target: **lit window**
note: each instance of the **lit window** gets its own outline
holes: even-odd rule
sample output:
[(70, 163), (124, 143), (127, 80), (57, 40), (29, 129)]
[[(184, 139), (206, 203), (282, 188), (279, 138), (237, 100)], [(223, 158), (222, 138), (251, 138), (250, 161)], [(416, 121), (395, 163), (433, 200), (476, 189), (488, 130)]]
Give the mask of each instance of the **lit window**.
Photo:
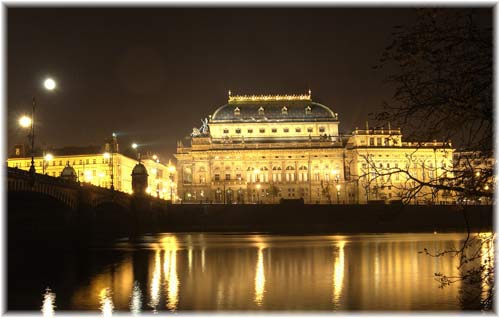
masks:
[(214, 180), (216, 181), (220, 181), (220, 175), (219, 174), (215, 174), (214, 176)]
[(225, 174), (225, 180), (228, 181), (230, 180), (230, 174)]
[(370, 140), (370, 146), (374, 146), (374, 138), (370, 138), (369, 142)]
[(261, 106), (258, 110), (259, 115), (264, 115), (264, 108)]
[(381, 146), (382, 144), (382, 138), (377, 138), (377, 146)]

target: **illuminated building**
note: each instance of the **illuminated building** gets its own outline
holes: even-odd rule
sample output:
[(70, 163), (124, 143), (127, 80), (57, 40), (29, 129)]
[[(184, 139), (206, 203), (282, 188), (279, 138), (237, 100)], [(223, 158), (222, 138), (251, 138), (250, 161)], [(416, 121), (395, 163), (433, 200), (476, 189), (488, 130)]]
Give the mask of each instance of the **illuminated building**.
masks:
[[(69, 147), (47, 151), (46, 153), (35, 156), (35, 164), (36, 172), (55, 177), (67, 178), (66, 173), (62, 174), (64, 170), (68, 171), (68, 166), (75, 170), (77, 181), (91, 184), (97, 186), (111, 188), (112, 184), (115, 190), (132, 194), (132, 172), (138, 161), (120, 152), (117, 141), (114, 137), (102, 147), (98, 146), (82, 147)], [(147, 155), (141, 157), (141, 162), (147, 170), (148, 178), (147, 182), (148, 186), (146, 190), (148, 194), (168, 200), (176, 197), (175, 174), (175, 167), (169, 161), (167, 165), (160, 161), (157, 155)], [(15, 167), (25, 170), (29, 170), (32, 158), (24, 156), (23, 146), (16, 146), (13, 157), (8, 158), (7, 163), (9, 167)]]
[[(194, 128), (188, 145), (179, 140), (177, 147), (178, 191), (180, 199), (188, 202), (251, 203), (277, 203), (281, 199), (302, 199), (307, 203), (328, 203), (351, 204), (377, 200), (392, 201), (401, 200), (401, 189), (409, 177), (402, 173), (389, 178), (381, 174), (409, 165), (409, 171), (417, 173), (425, 180), (434, 180), (445, 172), (443, 166), (451, 165), (453, 149), (450, 144), (440, 142), (424, 143), (403, 142), (400, 129), (355, 129), (351, 135), (341, 136), (338, 129), (339, 123), (338, 114), (328, 107), (313, 101), (310, 92), (304, 95), (269, 95), (235, 96), (229, 92), (228, 103), (218, 108), (203, 123), (201, 129)], [(412, 202), (419, 203), (429, 202), (442, 203), (451, 201), (442, 193), (432, 194), (429, 188), (423, 188)]]

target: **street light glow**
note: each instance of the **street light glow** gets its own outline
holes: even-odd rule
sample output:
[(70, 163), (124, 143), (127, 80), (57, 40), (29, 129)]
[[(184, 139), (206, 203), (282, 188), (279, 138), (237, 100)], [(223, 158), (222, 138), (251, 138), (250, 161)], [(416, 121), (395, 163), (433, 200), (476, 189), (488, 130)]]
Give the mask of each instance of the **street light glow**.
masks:
[(107, 152), (106, 151), (103, 155), (105, 159), (109, 159), (110, 158), (110, 154)]
[(56, 82), (51, 78), (47, 78), (44, 82), (44, 86), (47, 90), (51, 90), (55, 89), (56, 85)]
[(24, 128), (27, 128), (31, 126), (32, 121), (30, 117), (23, 115), (19, 120), (19, 125)]
[(132, 145), (131, 145), (133, 149), (137, 149), (138, 145), (136, 143), (132, 143)]
[(51, 153), (47, 153), (44, 158), (46, 160), (44, 161), (49, 161), (53, 160), (54, 157), (53, 156)]

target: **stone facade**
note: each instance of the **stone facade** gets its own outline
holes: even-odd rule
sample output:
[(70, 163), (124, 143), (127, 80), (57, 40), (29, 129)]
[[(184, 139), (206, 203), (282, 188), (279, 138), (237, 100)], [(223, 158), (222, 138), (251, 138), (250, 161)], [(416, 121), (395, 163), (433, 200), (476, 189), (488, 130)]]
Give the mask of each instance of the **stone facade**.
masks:
[[(338, 204), (358, 204), (375, 200), (388, 202), (402, 200), (405, 196), (403, 187), (409, 182), (408, 174), (394, 172), (399, 169), (405, 169), (410, 173), (422, 173), (421, 177), (428, 180), (442, 176), (446, 169), (440, 169), (452, 164), (453, 149), (449, 143), (415, 143), (403, 142), (400, 129), (355, 129), (350, 136), (340, 136), (338, 115), (328, 107), (312, 101), (310, 93), (306, 95), (252, 96), (229, 96), (228, 103), (218, 108), (200, 129), (194, 129), (188, 144), (179, 140), (176, 154), (178, 175), (178, 195), (185, 202), (244, 203), (276, 203), (283, 199), (303, 199), (305, 203)], [(446, 203), (452, 199), (424, 188), (412, 200), (416, 203)]]

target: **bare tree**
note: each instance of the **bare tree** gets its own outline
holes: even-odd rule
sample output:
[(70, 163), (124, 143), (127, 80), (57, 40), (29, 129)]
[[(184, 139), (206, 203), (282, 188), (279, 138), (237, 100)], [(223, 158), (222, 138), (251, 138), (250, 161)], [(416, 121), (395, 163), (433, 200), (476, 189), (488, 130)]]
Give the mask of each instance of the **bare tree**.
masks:
[[(385, 49), (377, 67), (389, 73), (386, 81), (395, 88), (393, 98), (383, 104), (383, 111), (373, 115), (380, 122), (390, 122), (409, 129), (408, 139), (415, 142), (415, 152), (407, 154), (406, 164), (398, 167), (381, 167), (369, 156), (365, 158), (367, 164), (365, 181), (368, 188), (383, 181), (386, 185), (395, 175), (404, 175), (403, 181), (398, 183), (403, 201), (410, 202), (423, 194), (431, 198), (441, 195), (453, 196), (456, 203), (466, 204), (480, 200), (486, 200), (488, 204), (492, 203), (495, 184), (493, 149), (493, 110), (492, 87), (493, 66), (492, 59), (492, 9), (442, 9), (417, 9), (417, 19), (413, 25), (395, 27), (392, 43)], [(492, 309), (493, 297), (494, 265), (485, 261), (491, 254), (495, 233), (475, 235), (469, 233), (461, 248), (456, 250), (424, 252), (435, 257), (451, 254), (460, 258), (460, 276), (450, 277), (442, 273), (435, 273), (442, 288), (459, 280), (473, 285), (488, 286), (479, 293), (478, 308)], [(425, 146), (417, 142), (423, 140), (440, 144), (435, 151), (453, 151), (446, 144), (452, 142), (457, 149), (452, 163), (418, 161), (417, 151)]]

